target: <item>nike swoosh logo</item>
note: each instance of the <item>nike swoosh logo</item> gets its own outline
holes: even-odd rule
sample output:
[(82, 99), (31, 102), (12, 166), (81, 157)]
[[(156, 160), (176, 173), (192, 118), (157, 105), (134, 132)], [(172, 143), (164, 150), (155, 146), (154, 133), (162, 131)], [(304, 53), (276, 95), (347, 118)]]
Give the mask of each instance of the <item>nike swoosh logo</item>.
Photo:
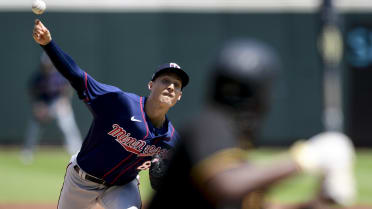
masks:
[(132, 116), (131, 119), (131, 121), (138, 122), (142, 122), (142, 121), (134, 118), (134, 116)]

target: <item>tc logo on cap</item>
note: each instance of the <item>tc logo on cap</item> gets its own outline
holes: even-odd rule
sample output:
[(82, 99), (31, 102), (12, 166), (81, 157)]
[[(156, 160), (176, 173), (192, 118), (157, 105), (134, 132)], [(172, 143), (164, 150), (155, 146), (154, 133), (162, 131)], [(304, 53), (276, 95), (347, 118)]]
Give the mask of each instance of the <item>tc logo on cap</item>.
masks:
[(181, 69), (181, 68), (178, 64), (174, 63), (170, 63), (170, 68), (176, 68)]

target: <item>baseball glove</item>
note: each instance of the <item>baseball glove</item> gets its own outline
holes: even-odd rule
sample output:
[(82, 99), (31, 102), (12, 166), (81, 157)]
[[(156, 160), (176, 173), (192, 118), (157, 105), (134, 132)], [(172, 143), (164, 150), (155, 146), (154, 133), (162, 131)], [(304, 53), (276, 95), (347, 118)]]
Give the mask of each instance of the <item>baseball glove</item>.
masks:
[(158, 154), (154, 155), (151, 161), (151, 165), (149, 171), (150, 184), (154, 190), (158, 190), (160, 187), (162, 183), (163, 177), (165, 176), (167, 168), (168, 168), (168, 160), (161, 158)]

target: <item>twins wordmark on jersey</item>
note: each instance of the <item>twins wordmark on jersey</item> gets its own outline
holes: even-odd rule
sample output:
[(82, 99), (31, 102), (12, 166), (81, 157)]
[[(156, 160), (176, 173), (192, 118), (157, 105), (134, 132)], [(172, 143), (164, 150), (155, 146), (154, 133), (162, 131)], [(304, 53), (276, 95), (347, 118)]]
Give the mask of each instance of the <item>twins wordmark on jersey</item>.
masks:
[(151, 156), (155, 154), (159, 154), (162, 157), (166, 157), (167, 153), (167, 149), (163, 149), (154, 145), (151, 145), (147, 144), (147, 142), (143, 140), (139, 140), (135, 138), (130, 136), (131, 134), (117, 124), (113, 124), (112, 127), (113, 129), (107, 134), (113, 137), (115, 137), (115, 140), (123, 146), (123, 148), (129, 152), (133, 153), (140, 157)]

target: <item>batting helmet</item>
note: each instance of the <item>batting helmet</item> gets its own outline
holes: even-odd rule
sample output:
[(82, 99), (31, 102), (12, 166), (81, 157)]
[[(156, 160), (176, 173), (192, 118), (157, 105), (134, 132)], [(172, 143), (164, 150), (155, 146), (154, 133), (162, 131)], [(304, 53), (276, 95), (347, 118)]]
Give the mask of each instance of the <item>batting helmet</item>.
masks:
[(213, 82), (211, 90), (211, 100), (216, 103), (229, 107), (230, 110), (238, 116), (239, 123), (244, 125), (241, 128), (251, 131), (256, 128), (260, 121), (259, 119), (263, 116), (267, 109), (269, 97), (269, 93), (272, 82), (276, 75), (279, 68), (279, 60), (273, 49), (263, 42), (251, 39), (236, 39), (226, 43), (218, 53), (214, 62), (212, 75), (215, 77), (210, 80)]

